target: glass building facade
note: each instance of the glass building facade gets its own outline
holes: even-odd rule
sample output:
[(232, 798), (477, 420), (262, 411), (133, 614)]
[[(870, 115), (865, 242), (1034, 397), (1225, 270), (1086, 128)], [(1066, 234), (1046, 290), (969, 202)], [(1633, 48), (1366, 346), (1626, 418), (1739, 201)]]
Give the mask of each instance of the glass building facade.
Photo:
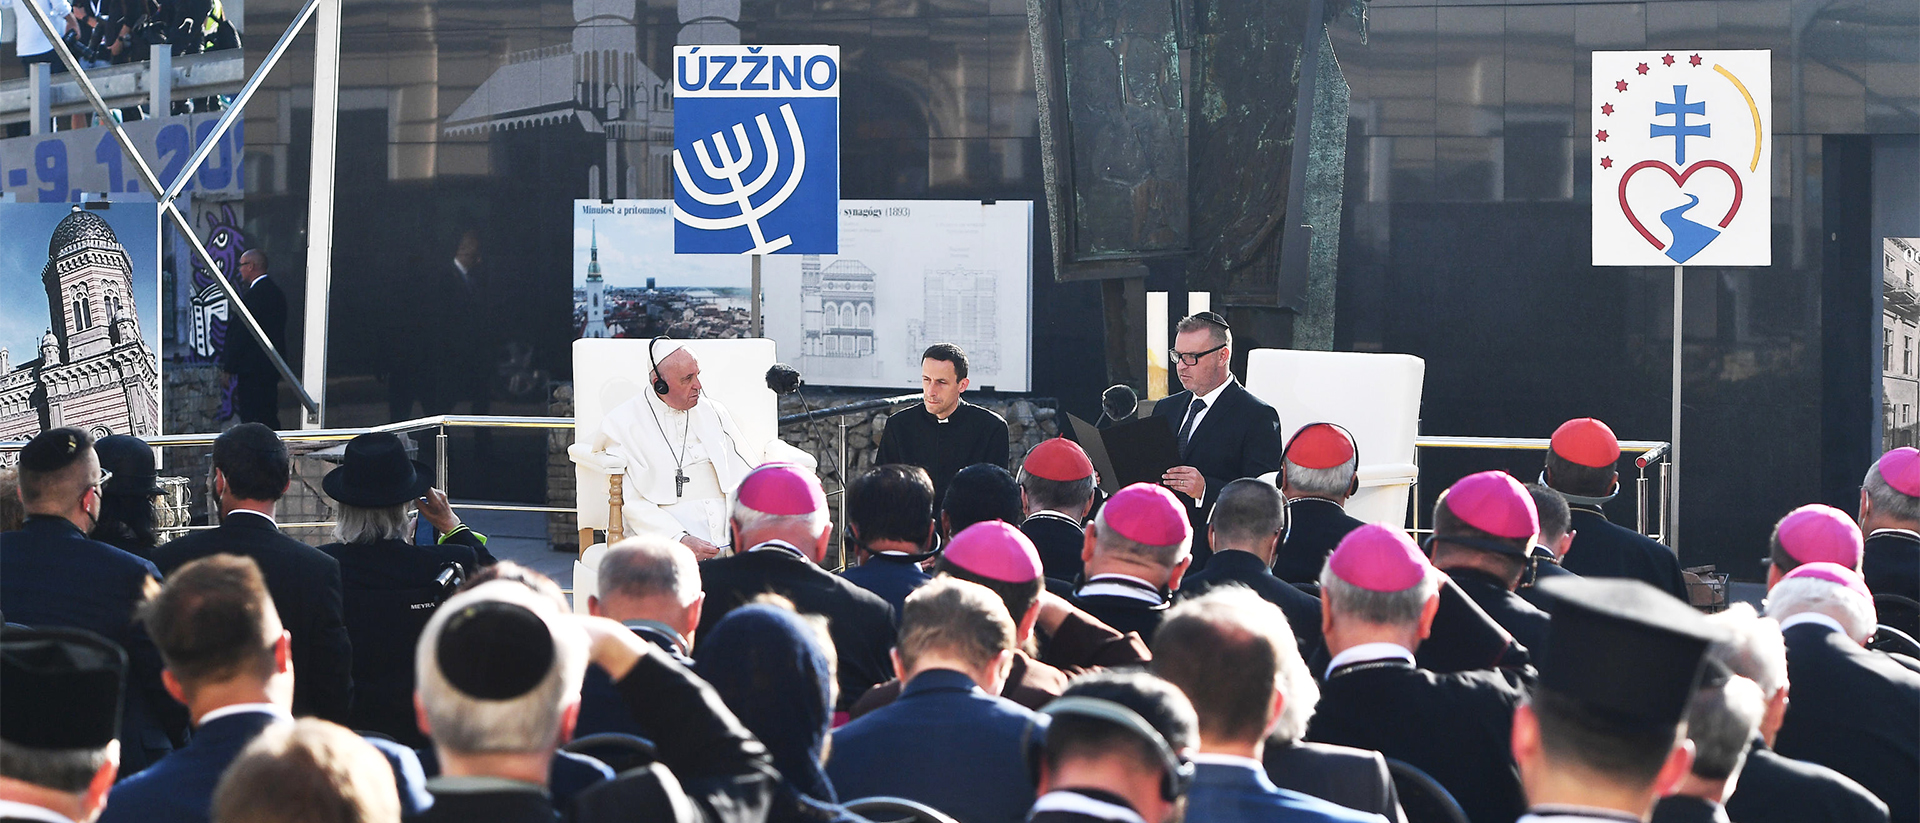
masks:
[[(1774, 265), (1764, 269), (1689, 269), (1686, 274), (1682, 561), (1756, 577), (1769, 523), (1796, 505), (1817, 499), (1852, 509), (1854, 489), (1881, 442), (1881, 237), (1920, 235), (1920, 8), (1909, 0), (1714, 0), (1524, 3), (1379, 1), (1370, 5), (1364, 30), (1344, 16), (1330, 34), (1351, 95), (1335, 321), (1335, 349), (1412, 353), (1427, 359), (1424, 434), (1544, 437), (1568, 417), (1599, 416), (1627, 439), (1667, 439), (1672, 270), (1591, 267), (1589, 53), (1595, 49), (1772, 49)], [(463, 346), (490, 351), (486, 411), (546, 414), (549, 380), (568, 379), (572, 200), (667, 196), (672, 104), (665, 81), (675, 43), (834, 43), (843, 49), (843, 198), (1044, 200), (1027, 6), (1017, 0), (467, 0), (346, 2), (343, 48), (329, 372), (329, 425), (366, 425), (419, 414), (420, 352)], [(244, 225), (298, 300), (303, 264), (313, 56), (303, 36), (247, 111)], [(1034, 235), (1034, 392), (1091, 419), (1106, 378), (1100, 284), (1054, 282), (1043, 211)], [(455, 445), (455, 463), (473, 460), (471, 496), (544, 500), (546, 438), (498, 436)], [(488, 296), (464, 316), (450, 317), (416, 286), (470, 234), (479, 244)], [(1423, 456), (1422, 508), (1455, 477), (1489, 466), (1537, 475), (1538, 455), (1430, 451)], [(294, 0), (247, 0), (250, 64), (299, 8)], [(1182, 276), (1159, 266), (1148, 283), (1184, 306)], [(1631, 481), (1615, 514), (1631, 518)]]

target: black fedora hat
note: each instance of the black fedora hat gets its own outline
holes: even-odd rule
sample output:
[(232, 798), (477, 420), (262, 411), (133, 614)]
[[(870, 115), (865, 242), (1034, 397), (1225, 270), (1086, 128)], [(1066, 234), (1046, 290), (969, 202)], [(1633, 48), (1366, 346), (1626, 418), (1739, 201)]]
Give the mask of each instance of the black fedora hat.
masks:
[(113, 475), (104, 488), (105, 493), (137, 497), (165, 494), (165, 489), (158, 484), (153, 448), (144, 441), (131, 435), (112, 435), (96, 440), (94, 448), (102, 468)]
[(399, 505), (423, 496), (433, 483), (427, 465), (408, 459), (404, 442), (393, 433), (373, 432), (356, 437), (345, 446), (343, 464), (328, 473), (323, 480), (323, 490), (339, 503), (366, 508), (377, 508)]

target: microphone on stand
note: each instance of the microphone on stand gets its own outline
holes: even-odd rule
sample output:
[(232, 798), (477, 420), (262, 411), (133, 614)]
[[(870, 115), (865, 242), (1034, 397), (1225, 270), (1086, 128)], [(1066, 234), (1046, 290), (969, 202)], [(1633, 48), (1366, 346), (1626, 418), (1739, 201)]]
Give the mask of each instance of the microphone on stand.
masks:
[(768, 369), (765, 378), (767, 387), (778, 395), (785, 395), (797, 392), (802, 382), (800, 373), (792, 367), (783, 363), (777, 363)]
[(1117, 384), (1105, 390), (1102, 396), (1102, 421), (1114, 423), (1123, 422), (1133, 418), (1137, 410), (1138, 396), (1134, 389), (1124, 384)]

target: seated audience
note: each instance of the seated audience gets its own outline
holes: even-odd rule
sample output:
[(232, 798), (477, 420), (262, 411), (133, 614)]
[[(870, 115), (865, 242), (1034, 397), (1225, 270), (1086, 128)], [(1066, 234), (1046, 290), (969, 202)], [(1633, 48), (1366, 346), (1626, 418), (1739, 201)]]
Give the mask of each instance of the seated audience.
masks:
[(1910, 447), (1900, 447), (1888, 452), (1869, 468), (1862, 482), (1860, 501), (1860, 525), (1866, 536), (1861, 570), (1869, 589), (1876, 594), (1892, 594), (1920, 602), (1920, 451)]
[[(689, 652), (706, 595), (700, 590), (700, 573), (692, 551), (679, 541), (656, 536), (629, 538), (609, 548), (602, 558), (598, 573), (597, 595), (588, 597), (589, 614), (618, 621), (640, 638), (655, 645), (686, 667), (694, 666)], [(588, 666), (583, 681), (581, 707), (575, 733), (578, 737), (610, 731), (648, 738), (648, 732), (637, 724), (605, 671), (596, 666)]]
[(1724, 803), (1741, 774), (1750, 743), (1766, 706), (1757, 684), (1743, 677), (1735, 676), (1709, 655), (1707, 672), (1689, 705), (1686, 717), (1686, 735), (1694, 750), (1691, 766), (1674, 793), (1659, 800), (1652, 815), (1652, 823), (1711, 823), (1728, 820)]
[(998, 595), (979, 585), (945, 576), (921, 588), (907, 598), (893, 663), (905, 687), (898, 700), (833, 732), (828, 774), (838, 795), (851, 799), (878, 796), (900, 797), (929, 805), (964, 823), (1023, 823), (1035, 789), (1022, 761), (1029, 726), (1039, 721), (1037, 714), (999, 696), (1015, 655), (1015, 626)]
[(1521, 582), (1539, 526), (1533, 495), (1506, 472), (1490, 471), (1470, 475), (1453, 484), (1435, 503), (1433, 536), (1428, 541), (1433, 565), (1446, 574), (1473, 602), (1530, 651), (1544, 648), (1550, 616), (1514, 593)]
[[(461, 523), (440, 491), (431, 488), (431, 475), (425, 465), (407, 458), (404, 442), (391, 433), (368, 433), (347, 443), (341, 466), (324, 476), (322, 488), (336, 503), (334, 534), (337, 541), (319, 548), (338, 563), (354, 672), (350, 727), (378, 732), (410, 746), (425, 747), (412, 706), (414, 645), (435, 605), (445, 598), (448, 581), (473, 574), (494, 562), (483, 537)], [(412, 538), (411, 506), (432, 525), (438, 537), (434, 545), (417, 545)]]
[[(936, 574), (976, 583), (995, 593), (1015, 620), (1017, 645), (1010, 670), (999, 695), (1030, 709), (1039, 709), (1066, 689), (1069, 676), (1103, 666), (1133, 666), (1150, 659), (1146, 648), (1136, 633), (1121, 634), (1044, 588), (1042, 565), (1035, 548), (1024, 533), (996, 520), (975, 524), (954, 537), (936, 560)], [(894, 701), (900, 694), (901, 680), (895, 679), (869, 690), (850, 710), (855, 718)], [(1059, 665), (1040, 659), (1050, 655)]]
[[(767, 823), (858, 823), (863, 820), (842, 808), (824, 765), (835, 703), (834, 652), (828, 633), (816, 623), (778, 600), (770, 603), (754, 603), (734, 609), (711, 630), (704, 631), (696, 669), (767, 750), (780, 778), (766, 814)], [(753, 482), (751, 475), (741, 488)]]
[(1520, 587), (1516, 593), (1534, 607), (1551, 614), (1550, 599), (1539, 593), (1536, 587), (1541, 580), (1573, 574), (1562, 567), (1561, 563), (1575, 535), (1571, 527), (1571, 512), (1565, 497), (1542, 483), (1530, 483), (1526, 487), (1534, 501), (1540, 528), (1539, 535), (1529, 554), (1529, 564)]
[[(162, 572), (169, 575), (189, 562), (221, 552), (253, 558), (265, 580), (284, 625), (293, 637), (295, 684), (292, 709), (295, 715), (316, 715), (335, 722), (348, 722), (354, 697), (355, 656), (344, 619), (340, 562), (326, 553), (282, 533), (274, 517), (277, 502), (291, 484), (291, 462), (286, 446), (272, 429), (258, 423), (243, 423), (219, 435), (212, 448), (213, 473), (208, 490), (223, 519), (218, 529), (191, 532), (154, 550), (154, 558)], [(367, 667), (369, 677), (379, 673)]]
[(906, 596), (931, 578), (918, 565), (928, 558), (936, 537), (933, 507), (933, 486), (924, 469), (904, 464), (879, 465), (856, 477), (846, 488), (847, 537), (854, 544), (858, 565), (843, 571), (840, 576), (888, 601), (897, 621)]
[(119, 761), (118, 722), (127, 667), (127, 655), (115, 644), (92, 632), (72, 628), (28, 629), (8, 626), (0, 630), (0, 692), (6, 699), (0, 706), (0, 819), (15, 821), (93, 821), (108, 801)]
[(1081, 558), (1084, 526), (1096, 495), (1098, 479), (1091, 461), (1077, 443), (1062, 437), (1042, 441), (1030, 451), (1022, 464), (1018, 478), (1024, 516), (1019, 527), (1034, 543), (1048, 578), (1074, 584), (1079, 581), (1085, 567)]
[(396, 799), (394, 779), (378, 749), (342, 727), (314, 718), (267, 728), (239, 754), (214, 791), (212, 822), (224, 823), (399, 823), (402, 809)]
[(1196, 715), (1189, 701), (1175, 686), (1144, 672), (1103, 672), (1076, 679), (1063, 696), (1041, 711), (1049, 720), (1042, 740), (1028, 755), (1039, 760), (1028, 764), (1038, 776), (1038, 796), (1029, 812), (1029, 823), (1175, 823), (1180, 820), (1195, 768), (1189, 757), (1199, 741)]
[(120, 718), (120, 777), (134, 774), (186, 741), (187, 716), (161, 685), (161, 657), (136, 621), (136, 610), (157, 583), (159, 573), (153, 563), (85, 536), (97, 521), (104, 479), (88, 433), (74, 428), (54, 428), (35, 436), (18, 454), (19, 498), (27, 515), (21, 529), (0, 535), (0, 606), (7, 622), (46, 629), (61, 627), (83, 629), (100, 635), (127, 653), (126, 686)]
[(1244, 478), (1229, 483), (1219, 492), (1208, 522), (1209, 543), (1214, 553), (1205, 569), (1184, 576), (1178, 594), (1182, 599), (1201, 595), (1223, 584), (1244, 586), (1283, 610), (1302, 656), (1311, 656), (1320, 650), (1319, 600), (1274, 575), (1271, 568), (1278, 543), (1287, 529), (1288, 507), (1278, 488), (1255, 478)]
[(1073, 591), (1070, 601), (1102, 622), (1122, 632), (1135, 632), (1149, 642), (1164, 613), (1171, 592), (1178, 588), (1191, 560), (1192, 529), (1182, 503), (1162, 486), (1138, 482), (1123, 489), (1106, 502), (1085, 532), (1082, 554), (1085, 565), (1085, 583)]
[(111, 476), (103, 486), (99, 522), (93, 530), (92, 537), (140, 557), (151, 559), (157, 543), (155, 524), (155, 498), (166, 493), (158, 484), (153, 448), (143, 441), (130, 435), (112, 435), (96, 440), (95, 448), (103, 473)]
[(1345, 428), (1329, 423), (1309, 424), (1294, 434), (1283, 451), (1278, 485), (1287, 502), (1287, 528), (1274, 562), (1274, 574), (1288, 583), (1315, 584), (1325, 560), (1344, 536), (1364, 523), (1343, 510), (1346, 500), (1357, 491), (1357, 446)]
[(1687, 774), (1690, 758), (1684, 723), (1689, 704), (1697, 691), (1704, 653), (1715, 632), (1697, 611), (1641, 581), (1564, 578), (1547, 581), (1542, 587), (1557, 601), (1539, 682), (1512, 718), (1511, 752), (1525, 786), (1529, 812), (1523, 821), (1591, 821), (1647, 820), (1658, 798), (1673, 793)]
[(1416, 667), (1414, 653), (1430, 633), (1440, 603), (1439, 586), (1443, 577), (1402, 530), (1370, 523), (1350, 533), (1329, 558), (1321, 577), (1324, 638), (1332, 657), (1307, 737), (1312, 740), (1374, 750), (1425, 771), (1457, 799), (1472, 823), (1510, 823), (1522, 813), (1525, 803), (1510, 754), (1511, 717), (1523, 698), (1522, 684), (1509, 672), (1483, 670), (1437, 673)]
[(1012, 475), (999, 465), (980, 463), (963, 468), (953, 476), (941, 501), (939, 532), (943, 538), (949, 538), (975, 523), (991, 520), (1000, 520), (1015, 524), (1022, 519), (1021, 488)]
[(1742, 776), (1725, 802), (1728, 815), (1745, 823), (1882, 823), (1888, 820), (1887, 805), (1853, 780), (1824, 766), (1783, 757), (1771, 750), (1786, 711), (1789, 685), (1785, 644), (1775, 620), (1757, 616), (1751, 606), (1737, 602), (1725, 611), (1708, 617), (1724, 634), (1710, 648), (1710, 655), (1736, 675), (1755, 681), (1765, 701), (1765, 710), (1749, 746)]
[[(1174, 606), (1156, 634), (1152, 671), (1181, 689), (1192, 702), (1199, 725), (1198, 751), (1191, 756), (1195, 767), (1186, 813), (1194, 819), (1230, 823), (1238, 821), (1385, 821), (1381, 818), (1275, 785), (1268, 779), (1262, 759), (1267, 735), (1279, 721), (1290, 696), (1283, 660), (1300, 658), (1284, 612), (1249, 589), (1229, 585)], [(1209, 570), (1215, 569), (1220, 556), (1217, 545)], [(1217, 520), (1225, 489), (1213, 515)]]
[[(699, 636), (704, 640), (728, 613), (769, 591), (790, 599), (800, 611), (826, 616), (836, 651), (840, 709), (851, 705), (873, 685), (889, 678), (891, 666), (889, 656), (895, 637), (892, 609), (882, 598), (818, 566), (826, 554), (832, 526), (823, 490), (814, 474), (792, 464), (765, 464), (746, 475), (735, 494), (730, 515), (735, 555), (701, 563), (701, 587), (707, 596), (699, 622)], [(703, 646), (695, 646), (696, 661), (704, 655)]]
[(1862, 646), (1875, 627), (1872, 596), (1858, 573), (1839, 564), (1816, 562), (1797, 566), (1768, 591), (1767, 615), (1779, 621), (1785, 644), (1792, 692), (1774, 747), (1783, 756), (1827, 766), (1855, 780), (1887, 804), (1892, 821), (1920, 819), (1920, 737), (1920, 674), (1889, 656)]

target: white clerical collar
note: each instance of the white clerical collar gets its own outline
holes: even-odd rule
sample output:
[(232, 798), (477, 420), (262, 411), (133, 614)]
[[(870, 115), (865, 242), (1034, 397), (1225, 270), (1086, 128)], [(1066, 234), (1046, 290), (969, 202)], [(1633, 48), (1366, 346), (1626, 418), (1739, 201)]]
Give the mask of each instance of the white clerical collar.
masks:
[(1331, 672), (1345, 665), (1383, 660), (1399, 659), (1413, 665), (1415, 661), (1413, 653), (1404, 647), (1391, 642), (1371, 642), (1353, 646), (1333, 656), (1326, 669)]
[(966, 401), (960, 400), (956, 404), (953, 410), (945, 417), (941, 417), (933, 413), (931, 409), (926, 408), (925, 403), (922, 403), (922, 407), (928, 415), (934, 417), (937, 424), (946, 424), (950, 423), (961, 407), (966, 405)]
[(466, 266), (461, 263), (457, 256), (452, 261), (459, 273), (464, 277), (468, 275), (469, 271)]
[(0, 799), (0, 819), (14, 819), (36, 821), (44, 821), (48, 823), (74, 823), (70, 818), (48, 809), (20, 802)]
[(1136, 811), (1126, 806), (1109, 802), (1070, 790), (1056, 790), (1040, 796), (1035, 802), (1028, 814), (1028, 818), (1044, 812), (1063, 812), (1115, 823), (1145, 823), (1144, 818)]
[(1795, 626), (1806, 624), (1814, 624), (1826, 627), (1845, 636), (1846, 631), (1840, 622), (1834, 618), (1818, 612), (1808, 611), (1792, 615), (1780, 620), (1779, 625), (1783, 632)]
[(227, 512), (228, 517), (234, 514), (249, 514), (266, 519), (270, 523), (277, 529), (277, 521), (272, 515), (254, 510), (241, 508), (237, 508)]
[(1204, 408), (1208, 410), (1212, 409), (1223, 392), (1234, 382), (1234, 378), (1230, 374), (1218, 387), (1203, 395), (1199, 395), (1198, 399), (1202, 400), (1205, 404)]
[(1079, 596), (1106, 595), (1120, 596), (1156, 604), (1164, 603), (1164, 599), (1158, 587), (1146, 580), (1130, 575), (1118, 573), (1105, 573), (1089, 578), (1086, 584), (1075, 593)]
[(1060, 511), (1048, 509), (1045, 509), (1034, 512), (1028, 518), (1045, 516), (1052, 517), (1068, 521), (1077, 525), (1081, 522), (1073, 516)]
[(770, 540), (752, 546), (748, 551), (753, 552), (772, 550), (789, 552), (804, 559), (808, 559), (804, 552), (787, 542), (778, 540)]
[(1255, 769), (1264, 774), (1265, 768), (1263, 762), (1248, 757), (1220, 753), (1192, 752), (1187, 759), (1196, 764), (1228, 766)]
[(1916, 532), (1912, 530), (1895, 528), (1883, 528), (1876, 529), (1867, 536), (1869, 539), (1884, 534), (1891, 536), (1896, 536), (1920, 542), (1920, 532)]
[(209, 711), (200, 717), (196, 725), (203, 725), (225, 717), (246, 713), (260, 713), (272, 715), (278, 720), (293, 721), (293, 716), (283, 708), (271, 703), (240, 703), (222, 707)]

